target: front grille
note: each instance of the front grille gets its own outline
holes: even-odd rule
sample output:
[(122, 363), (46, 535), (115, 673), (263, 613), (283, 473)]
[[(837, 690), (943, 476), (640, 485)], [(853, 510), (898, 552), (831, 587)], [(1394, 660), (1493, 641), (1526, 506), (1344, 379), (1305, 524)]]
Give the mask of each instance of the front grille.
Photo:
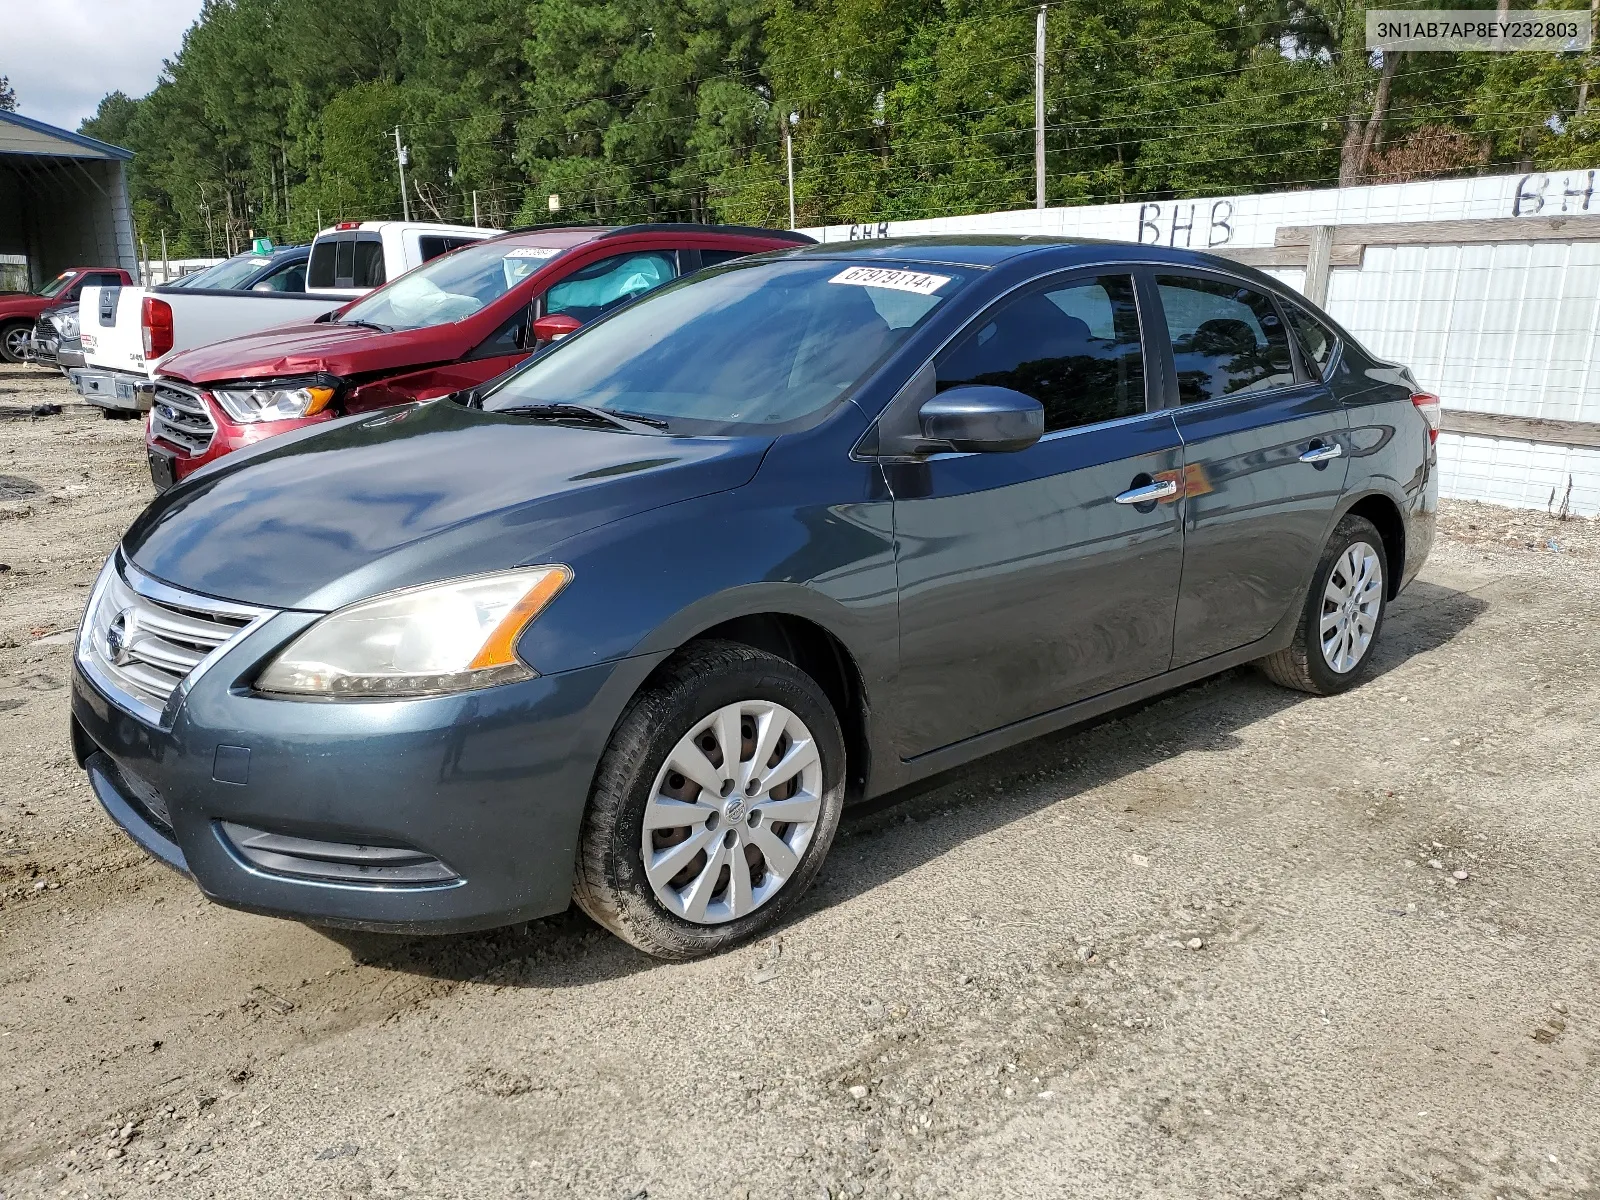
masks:
[(154, 436), (181, 448), (191, 456), (201, 456), (209, 447), (216, 432), (216, 426), (201, 392), (158, 379), (155, 383), (150, 425)]
[(157, 725), (169, 699), (184, 679), (253, 624), (268, 615), (267, 611), (184, 592), (143, 575), (128, 564), (119, 564), (120, 553), (103, 569), (79, 634), (78, 660), (87, 672), (130, 712)]

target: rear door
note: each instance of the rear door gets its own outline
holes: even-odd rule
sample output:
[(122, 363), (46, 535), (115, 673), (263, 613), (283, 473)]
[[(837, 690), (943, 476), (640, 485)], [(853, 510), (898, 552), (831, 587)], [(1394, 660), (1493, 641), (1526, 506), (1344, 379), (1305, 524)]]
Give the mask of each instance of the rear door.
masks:
[(892, 403), (920, 406), (929, 395), (966, 383), (996, 384), (1028, 393), (1045, 407), (1047, 432), (1036, 445), (1017, 453), (944, 453), (919, 461), (883, 462), (893, 499), (899, 585), (901, 667), (895, 704), (901, 757), (910, 758), (1163, 672), (1169, 664), (1183, 550), (1177, 505), (1138, 489), (1176, 492), (1182, 447), (1171, 414), (1160, 407), (1160, 358), (1146, 350), (1132, 271), (1106, 268), (1047, 277), (1010, 295), (979, 316)]
[(1174, 668), (1201, 660), (1264, 638), (1299, 600), (1331, 526), (1345, 480), (1348, 457), (1346, 415), (1327, 386), (1304, 369), (1280, 307), (1269, 293), (1219, 271), (1151, 270), (1149, 290), (1168, 336), (1162, 343), (1170, 356), (1167, 402), (1183, 441), (1184, 564), (1174, 634)]

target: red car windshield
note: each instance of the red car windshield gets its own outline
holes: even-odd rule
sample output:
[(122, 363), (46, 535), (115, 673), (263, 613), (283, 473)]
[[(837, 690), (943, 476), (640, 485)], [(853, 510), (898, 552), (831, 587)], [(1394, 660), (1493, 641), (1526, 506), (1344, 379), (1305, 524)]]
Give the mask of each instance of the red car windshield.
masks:
[(415, 329), (445, 324), (469, 317), (496, 300), (562, 252), (562, 248), (510, 245), (496, 241), (467, 246), (435, 259), (411, 271), (354, 304), (337, 318), (339, 322), (371, 325), (386, 329)]
[(44, 297), (53, 297), (64, 289), (76, 275), (73, 271), (64, 272), (38, 291), (38, 295)]

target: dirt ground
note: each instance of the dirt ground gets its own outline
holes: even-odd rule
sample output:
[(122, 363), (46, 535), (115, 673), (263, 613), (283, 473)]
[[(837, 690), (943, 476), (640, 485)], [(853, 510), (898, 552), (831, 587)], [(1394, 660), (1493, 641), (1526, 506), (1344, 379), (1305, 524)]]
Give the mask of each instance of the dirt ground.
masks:
[(0, 496), (28, 495), (0, 500), (0, 1172), (0, 1196), (547, 1196), (637, 1200), (820, 1197), (1600, 1196), (1600, 524), (1454, 503), (1426, 572), (1392, 608), (1373, 680), (1344, 697), (1312, 700), (1237, 671), (1088, 729), (1052, 736), (951, 775), (919, 794), (852, 815), (801, 914), (769, 941), (686, 967), (648, 961), (573, 914), (487, 934), (435, 940), (338, 935), (207, 905), (186, 881), (147, 860), (100, 812), (66, 745), (69, 637), (100, 561), (149, 496), (137, 423), (103, 421), (39, 371), (0, 370), (0, 412), (48, 399), (68, 404), (59, 416), (1, 421)]

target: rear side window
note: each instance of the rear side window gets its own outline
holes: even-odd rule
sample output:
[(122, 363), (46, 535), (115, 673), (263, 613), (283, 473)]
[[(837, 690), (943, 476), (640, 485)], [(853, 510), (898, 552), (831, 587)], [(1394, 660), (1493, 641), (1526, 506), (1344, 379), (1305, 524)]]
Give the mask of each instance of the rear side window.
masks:
[(592, 263), (553, 285), (545, 295), (544, 310), (547, 314), (566, 313), (586, 323), (615, 307), (672, 280), (676, 274), (675, 255), (670, 252), (644, 252), (614, 256)]
[(964, 384), (989, 384), (1010, 388), (1034, 397), (1044, 406), (1047, 432), (1107, 421), (1146, 411), (1143, 362), (1134, 285), (1130, 275), (1110, 275), (1046, 285), (1007, 300), (981, 316), (935, 363), (939, 391)]
[(386, 272), (381, 241), (375, 238), (356, 240), (354, 247), (354, 259), (352, 275), (352, 286), (358, 288), (374, 288), (382, 286), (386, 281)]
[(1156, 280), (1172, 345), (1178, 379), (1180, 404), (1195, 404), (1295, 383), (1287, 333), (1269, 296), (1229, 281), (1206, 278), (1162, 275)]
[(1324, 376), (1332, 357), (1336, 338), (1320, 321), (1295, 305), (1286, 303), (1284, 307), (1287, 312), (1289, 321), (1299, 341), (1302, 353), (1313, 374), (1319, 377)]
[(426, 262), (463, 246), (471, 244), (477, 239), (431, 235), (419, 236), (419, 249), (422, 261)]
[(335, 284), (335, 251), (336, 239), (320, 239), (313, 245), (307, 271), (307, 286), (315, 288), (334, 288)]

